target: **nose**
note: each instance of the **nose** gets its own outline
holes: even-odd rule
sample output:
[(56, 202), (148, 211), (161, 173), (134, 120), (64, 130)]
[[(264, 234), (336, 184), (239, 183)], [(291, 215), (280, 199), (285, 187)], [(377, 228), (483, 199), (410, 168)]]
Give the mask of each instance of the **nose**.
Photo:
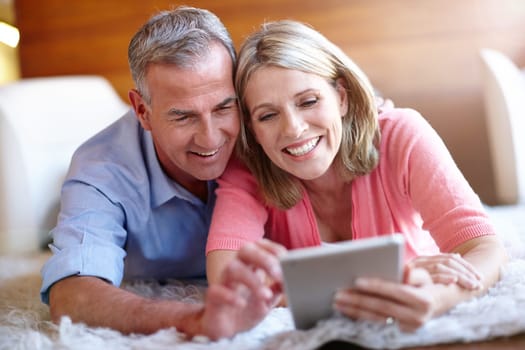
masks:
[(296, 113), (292, 110), (286, 110), (283, 114), (283, 118), (281, 119), (282, 123), (282, 134), (289, 137), (298, 138), (305, 132), (308, 126), (304, 119), (300, 115)]
[(213, 122), (213, 118), (209, 117), (203, 117), (200, 122), (198, 129), (195, 135), (195, 143), (200, 147), (204, 149), (214, 149), (218, 147), (220, 143), (220, 139), (221, 135), (220, 126)]

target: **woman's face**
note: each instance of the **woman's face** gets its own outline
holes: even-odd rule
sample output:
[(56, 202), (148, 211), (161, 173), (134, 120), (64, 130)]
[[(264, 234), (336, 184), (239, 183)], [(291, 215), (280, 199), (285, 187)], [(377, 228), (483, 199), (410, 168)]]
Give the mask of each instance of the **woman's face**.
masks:
[(259, 69), (254, 73), (248, 82), (245, 93), (245, 100), (250, 115), (251, 127), (256, 139), (272, 162), (282, 169), (303, 180), (313, 180), (324, 174), (331, 166), (341, 144), (342, 126), (342, 117), (347, 111), (347, 94), (340, 80), (334, 88), (326, 79), (317, 75), (289, 69), (267, 66)]

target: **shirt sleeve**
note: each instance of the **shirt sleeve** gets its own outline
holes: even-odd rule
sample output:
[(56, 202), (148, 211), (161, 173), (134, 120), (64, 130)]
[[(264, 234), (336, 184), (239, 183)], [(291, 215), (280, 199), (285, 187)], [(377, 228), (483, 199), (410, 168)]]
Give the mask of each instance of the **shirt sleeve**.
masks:
[(126, 232), (123, 225), (125, 219), (124, 212), (118, 203), (114, 203), (98, 189), (81, 181), (75, 180), (67, 180), (62, 188), (61, 207), (57, 225), (51, 232), (53, 239), (50, 248), (53, 254), (43, 267), (41, 272), (42, 276), (41, 298), (44, 303), (49, 303), (49, 288), (58, 281), (72, 275), (99, 277), (115, 285), (120, 285), (123, 277), (124, 259), (126, 254), (123, 248), (126, 242)]
[(462, 174), (444, 143), (437, 133), (423, 117), (414, 110), (404, 109), (399, 112), (405, 114), (387, 135), (392, 140), (385, 140), (384, 144), (389, 146), (384, 152), (392, 169), (403, 176), (396, 177), (399, 182), (396, 187), (402, 189), (403, 193), (411, 202), (414, 207), (420, 214), (423, 221), (423, 228), (429, 231), (441, 251), (450, 251), (458, 245), (470, 239), (481, 236), (495, 234), (494, 230), (479, 198)]
[(206, 249), (206, 254), (211, 251), (216, 250), (239, 250), (245, 243), (257, 240), (265, 236), (265, 227), (268, 217), (268, 211), (261, 198), (258, 194), (257, 185), (256, 181), (247, 168), (238, 161), (234, 159), (229, 164), (224, 173), (218, 181), (219, 186), (216, 191), (217, 197), (209, 232)]

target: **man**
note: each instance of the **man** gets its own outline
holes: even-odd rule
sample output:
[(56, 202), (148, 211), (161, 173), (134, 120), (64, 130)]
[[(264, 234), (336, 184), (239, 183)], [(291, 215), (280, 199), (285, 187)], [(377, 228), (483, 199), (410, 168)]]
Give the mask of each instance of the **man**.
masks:
[(42, 300), (49, 303), (52, 319), (57, 323), (63, 314), (88, 325), (110, 327), (125, 333), (152, 333), (162, 328), (173, 327), (190, 335), (203, 334), (213, 339), (234, 334), (253, 326), (267, 313), (277, 296), (252, 271), (257, 267), (276, 280), (280, 278), (276, 255), (282, 249), (266, 241), (250, 245), (240, 252), (221, 278), (221, 282), (210, 286), (203, 305), (186, 304), (174, 301), (156, 301), (143, 298), (118, 288), (123, 279), (141, 279), (196, 278), (205, 276), (205, 247), (208, 229), (215, 200), (215, 179), (222, 174), (231, 155), (239, 129), (239, 118), (232, 78), (235, 61), (235, 52), (229, 34), (217, 17), (208, 11), (185, 7), (173, 11), (158, 13), (135, 34), (129, 45), (128, 58), (136, 88), (128, 92), (132, 110), (116, 122), (83, 144), (75, 153), (62, 190), (61, 207), (57, 226), (52, 230), (53, 242), (50, 246), (54, 254), (42, 269)]

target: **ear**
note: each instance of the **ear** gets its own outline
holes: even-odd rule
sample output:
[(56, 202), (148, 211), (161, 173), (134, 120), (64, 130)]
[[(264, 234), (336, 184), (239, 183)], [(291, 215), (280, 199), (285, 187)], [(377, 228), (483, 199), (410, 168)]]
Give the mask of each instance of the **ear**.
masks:
[(340, 114), (341, 116), (345, 116), (347, 114), (348, 110), (348, 87), (345, 80), (341, 77), (336, 80), (336, 91), (339, 98), (340, 104)]
[(135, 89), (131, 89), (128, 93), (128, 97), (138, 119), (141, 125), (145, 130), (150, 131), (151, 129), (149, 117), (150, 117), (150, 108), (148, 104), (144, 100), (139, 92)]

